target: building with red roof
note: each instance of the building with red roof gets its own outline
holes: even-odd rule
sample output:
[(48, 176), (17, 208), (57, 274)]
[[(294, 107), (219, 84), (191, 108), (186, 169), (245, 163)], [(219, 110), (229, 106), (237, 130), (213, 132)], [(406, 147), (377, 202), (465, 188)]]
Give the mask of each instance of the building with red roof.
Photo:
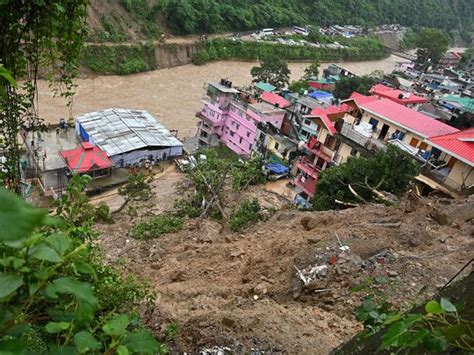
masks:
[(87, 174), (94, 178), (95, 177), (109, 176), (110, 174), (113, 163), (104, 151), (101, 150), (98, 146), (94, 146), (88, 142), (83, 142), (74, 149), (60, 151), (59, 154), (62, 157), (71, 173), (82, 174)]
[(286, 108), (292, 105), (291, 104), (290, 102), (279, 95), (271, 92), (265, 92), (261, 95), (261, 99), (266, 102), (280, 108)]
[(435, 169), (441, 174), (438, 174), (443, 180), (445, 184), (458, 190), (471, 189), (474, 185), (474, 128), (466, 130), (444, 135), (429, 138), (427, 142), (433, 147), (431, 161), (434, 157), (438, 161), (443, 161), (447, 165)]
[(373, 95), (377, 96), (381, 98), (385, 98), (395, 102), (402, 105), (410, 107), (428, 102), (426, 98), (415, 95), (412, 93), (408, 93), (401, 90), (391, 88), (382, 84), (375, 84), (369, 92)]

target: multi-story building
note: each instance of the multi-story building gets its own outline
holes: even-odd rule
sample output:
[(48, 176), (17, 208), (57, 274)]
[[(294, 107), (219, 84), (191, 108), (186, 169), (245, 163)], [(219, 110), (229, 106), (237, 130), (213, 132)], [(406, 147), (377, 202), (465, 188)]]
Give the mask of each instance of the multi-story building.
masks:
[(258, 123), (267, 123), (273, 125), (277, 130), (281, 128), (286, 111), (277, 104), (272, 105), (260, 99), (256, 99), (232, 87), (230, 82), (222, 79), (221, 83), (210, 83), (204, 98), (204, 105), (201, 111), (196, 114), (199, 119), (197, 136), (201, 145), (210, 146), (217, 144), (220, 142), (239, 155), (250, 155), (256, 136)]

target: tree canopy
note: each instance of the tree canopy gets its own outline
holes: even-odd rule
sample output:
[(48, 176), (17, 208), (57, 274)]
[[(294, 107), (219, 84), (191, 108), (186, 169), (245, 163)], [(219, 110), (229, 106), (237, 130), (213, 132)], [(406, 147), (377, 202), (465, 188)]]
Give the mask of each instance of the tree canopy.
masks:
[(344, 77), (339, 80), (336, 84), (333, 93), (334, 97), (341, 100), (349, 98), (353, 92), (357, 92), (366, 95), (372, 86), (376, 83), (376, 79), (372, 77), (368, 76), (364, 76), (360, 77), (354, 76), (356, 77)]
[(251, 75), (253, 78), (253, 82), (258, 82), (262, 81), (271, 84), (280, 89), (289, 84), (289, 77), (291, 73), (286, 62), (280, 59), (276, 58), (266, 58), (261, 62), (260, 66), (256, 66), (251, 69)]
[(323, 171), (318, 182), (316, 194), (312, 202), (315, 209), (319, 210), (334, 209), (341, 208), (343, 205), (337, 203), (336, 200), (346, 203), (356, 203), (367, 202), (377, 200), (378, 194), (382, 191), (392, 193), (397, 195), (405, 191), (410, 181), (418, 173), (418, 167), (412, 158), (406, 153), (394, 146), (389, 145), (384, 149), (373, 156), (368, 158), (364, 157), (350, 157), (346, 163)]
[(31, 129), (40, 127), (43, 122), (39, 119), (36, 104), (36, 81), (40, 65), (45, 76), (57, 85), (53, 85), (57, 92), (70, 100), (74, 87), (73, 79), (77, 73), (77, 66), (79, 55), (86, 33), (86, 21), (88, 0), (52, 0), (48, 1), (34, 0), (28, 1), (18, 0), (0, 1), (0, 62), (9, 73), (10, 78), (22, 79), (22, 85), (12, 85), (12, 80), (0, 80), (3, 94), (0, 98), (0, 134), (7, 161), (0, 173), (4, 184), (16, 192), (20, 192), (19, 149), (18, 136), (20, 125)]
[(316, 80), (319, 76), (319, 70), (320, 64), (319, 60), (315, 60), (311, 65), (306, 68), (305, 67), (303, 78), (301, 79), (308, 80), (312, 78), (316, 78)]
[(434, 27), (449, 30), (464, 30), (469, 31), (474, 29), (473, 17), (474, 11), (471, 0), (448, 1), (444, 0), (322, 0), (315, 1), (296, 0), (167, 0), (160, 3), (167, 24), (174, 32), (182, 34), (250, 30), (267, 27), (280, 27), (298, 25), (308, 25), (325, 26), (333, 24), (351, 24), (367, 26), (372, 26), (388, 23), (398, 23), (402, 25), (420, 28), (425, 27)]
[(427, 63), (428, 61), (433, 64), (437, 64), (446, 52), (448, 48), (449, 43), (449, 39), (447, 35), (441, 30), (434, 28), (426, 28), (419, 32), (416, 36), (415, 43), (418, 48), (417, 55), (417, 61), (421, 64)]

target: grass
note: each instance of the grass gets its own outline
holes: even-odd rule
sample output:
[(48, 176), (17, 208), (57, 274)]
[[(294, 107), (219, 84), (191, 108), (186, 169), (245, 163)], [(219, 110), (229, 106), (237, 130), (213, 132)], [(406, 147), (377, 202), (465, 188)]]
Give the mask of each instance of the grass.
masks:
[(140, 222), (133, 227), (131, 232), (131, 236), (136, 239), (141, 240), (147, 240), (157, 238), (164, 234), (175, 232), (182, 230), (184, 226), (184, 220), (183, 218), (170, 215), (166, 214), (161, 214)]

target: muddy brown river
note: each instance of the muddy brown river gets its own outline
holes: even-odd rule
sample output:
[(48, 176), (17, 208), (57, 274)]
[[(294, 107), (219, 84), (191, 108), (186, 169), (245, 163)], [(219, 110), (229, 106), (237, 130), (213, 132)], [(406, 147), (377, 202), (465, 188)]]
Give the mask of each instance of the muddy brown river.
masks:
[[(61, 117), (67, 118), (76, 116), (84, 113), (115, 107), (147, 110), (168, 128), (178, 130), (178, 134), (181, 138), (195, 135), (197, 120), (194, 115), (200, 108), (205, 85), (208, 81), (217, 81), (224, 77), (230, 79), (235, 85), (247, 85), (251, 82), (250, 69), (257, 63), (231, 62), (215, 62), (200, 66), (188, 65), (125, 76), (97, 76), (89, 78), (78, 79), (78, 86), (71, 111), (66, 106), (64, 100), (53, 97), (46, 82), (39, 81), (39, 108), (40, 116), (50, 123), (57, 123)], [(394, 69), (396, 63), (403, 60), (397, 57), (392, 56), (382, 60), (363, 62), (345, 62), (340, 65), (360, 75), (371, 73), (375, 70), (390, 72)], [(296, 80), (301, 77), (308, 63), (290, 63), (291, 79)], [(320, 68), (326, 68), (329, 63), (323, 63)]]

